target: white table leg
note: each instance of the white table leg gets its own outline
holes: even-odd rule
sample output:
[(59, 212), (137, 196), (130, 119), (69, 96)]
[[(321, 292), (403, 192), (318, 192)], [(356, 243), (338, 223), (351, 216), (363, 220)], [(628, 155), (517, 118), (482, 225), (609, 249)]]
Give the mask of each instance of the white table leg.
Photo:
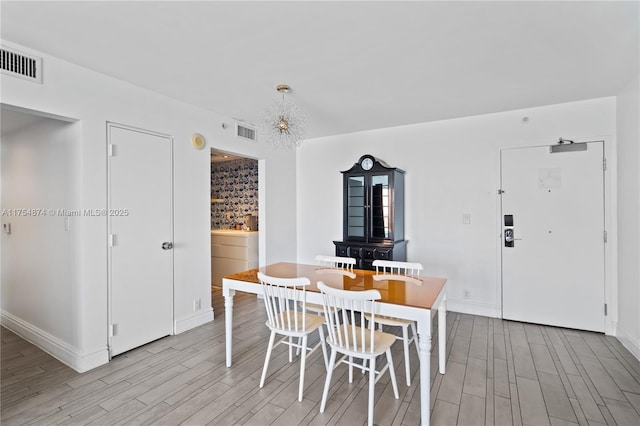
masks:
[(428, 311), (421, 319), (417, 321), (418, 331), (420, 367), (420, 396), (421, 418), (421, 425), (428, 426), (430, 422), (430, 362), (432, 338), (431, 335), (431, 315)]
[(233, 317), (233, 299), (235, 294), (235, 290), (223, 288), (223, 292), (225, 301), (225, 329), (226, 351), (226, 366), (231, 368), (232, 362), (232, 339)]
[(438, 309), (438, 335), (439, 357), (439, 370), (440, 374), (445, 374), (446, 358), (446, 295), (445, 295)]

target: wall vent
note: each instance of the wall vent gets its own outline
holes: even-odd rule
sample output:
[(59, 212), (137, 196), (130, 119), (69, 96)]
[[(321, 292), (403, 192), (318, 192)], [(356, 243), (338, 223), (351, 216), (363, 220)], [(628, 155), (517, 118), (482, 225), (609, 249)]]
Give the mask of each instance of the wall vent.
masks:
[(236, 123), (236, 136), (239, 137), (253, 141), (256, 141), (257, 133), (256, 135), (256, 130), (243, 124)]
[(40, 83), (42, 83), (42, 58), (26, 54), (22, 52), (2, 46), (0, 46), (0, 71), (4, 74)]

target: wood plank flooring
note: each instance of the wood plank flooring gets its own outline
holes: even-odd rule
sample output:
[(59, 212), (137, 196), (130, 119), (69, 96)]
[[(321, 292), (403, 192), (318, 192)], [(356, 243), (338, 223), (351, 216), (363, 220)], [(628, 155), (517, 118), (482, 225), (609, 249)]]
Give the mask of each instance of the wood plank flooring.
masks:
[[(224, 336), (224, 308), (220, 290), (215, 288), (212, 294), (216, 316), (213, 322), (177, 336), (170, 336), (116, 357), (108, 364), (83, 374), (79, 374), (6, 329), (1, 328), (1, 425), (233, 425), (366, 425), (367, 379), (358, 371), (350, 385), (345, 366), (335, 372), (325, 414), (318, 413), (325, 375), (321, 351), (317, 351), (308, 359), (303, 402), (297, 402), (299, 362), (288, 363), (285, 347), (275, 348), (264, 389), (258, 386), (268, 338), (262, 301), (250, 295), (236, 294), (234, 315), (234, 365), (230, 370), (225, 367)], [(432, 356), (432, 425), (640, 425), (640, 363), (614, 338), (600, 334), (514, 322), (449, 312), (447, 319), (447, 374), (437, 374), (437, 349)], [(415, 425), (420, 423), (418, 358), (415, 350), (411, 352), (412, 386), (407, 388), (404, 377), (402, 347), (399, 342), (392, 348), (401, 399), (394, 400), (388, 374), (376, 384), (375, 423), (379, 425)]]

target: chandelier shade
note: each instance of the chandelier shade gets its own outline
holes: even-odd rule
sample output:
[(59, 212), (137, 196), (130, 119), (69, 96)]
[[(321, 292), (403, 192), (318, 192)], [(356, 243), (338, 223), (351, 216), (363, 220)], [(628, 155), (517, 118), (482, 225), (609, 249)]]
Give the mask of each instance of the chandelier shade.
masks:
[(277, 91), (282, 94), (282, 98), (281, 102), (274, 102), (266, 108), (260, 121), (260, 127), (266, 138), (266, 142), (271, 144), (277, 149), (283, 148), (288, 149), (294, 149), (299, 146), (306, 135), (306, 118), (295, 103), (285, 101), (285, 94), (291, 91), (290, 86), (282, 84), (276, 87)]

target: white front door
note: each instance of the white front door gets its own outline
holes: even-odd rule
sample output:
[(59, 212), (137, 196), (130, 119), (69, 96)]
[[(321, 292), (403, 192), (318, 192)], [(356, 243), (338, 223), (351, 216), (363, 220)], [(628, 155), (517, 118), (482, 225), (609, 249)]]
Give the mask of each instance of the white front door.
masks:
[(507, 149), (501, 150), (502, 224), (503, 229), (502, 262), (503, 318), (514, 320), (602, 332), (605, 328), (605, 284), (604, 199), (603, 142), (591, 142), (584, 145), (586, 150), (551, 153), (549, 146)]
[(108, 211), (109, 225), (110, 355), (113, 356), (173, 333), (173, 217), (172, 183), (173, 177), (171, 137), (110, 124), (108, 128), (110, 148), (109, 163), (109, 194)]

